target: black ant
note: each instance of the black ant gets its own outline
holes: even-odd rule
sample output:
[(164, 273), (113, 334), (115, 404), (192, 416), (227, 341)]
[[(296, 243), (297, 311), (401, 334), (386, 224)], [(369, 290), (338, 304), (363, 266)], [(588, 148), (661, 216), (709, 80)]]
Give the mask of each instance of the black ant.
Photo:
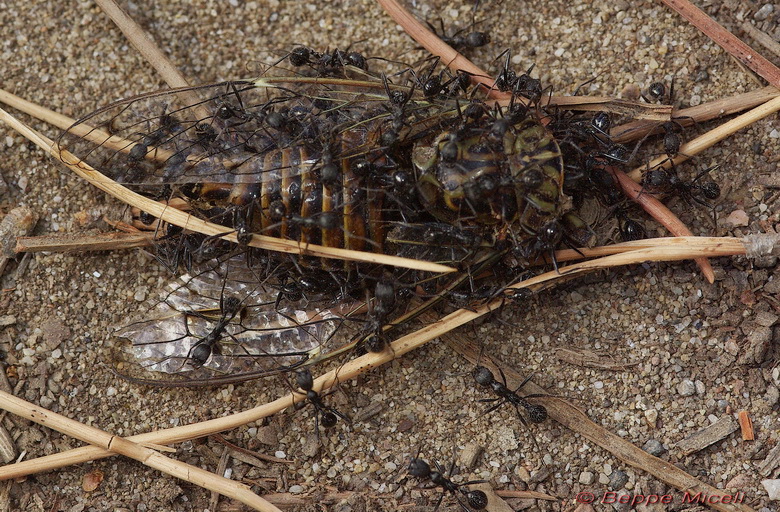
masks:
[(506, 385), (506, 378), (503, 371), (499, 370), (502, 378), (502, 382), (497, 381), (494, 377), (493, 373), (487, 368), (481, 365), (476, 367), (473, 373), (475, 380), (479, 385), (490, 388), (497, 396), (497, 398), (489, 399), (481, 399), (480, 402), (498, 402), (487, 409), (484, 414), (489, 414), (506, 403), (514, 405), (518, 413), (521, 423), (528, 426), (524, 417), (520, 415), (519, 408), (525, 409), (531, 422), (536, 424), (544, 422), (547, 418), (547, 411), (544, 406), (528, 402), (526, 398), (534, 398), (542, 395), (529, 395), (525, 397), (519, 395), (518, 391), (530, 380), (532, 376), (527, 377), (515, 390), (510, 390)]
[(491, 40), (488, 33), (480, 31), (472, 31), (465, 35), (461, 35), (466, 29), (464, 28), (457, 31), (454, 34), (447, 36), (443, 21), (439, 18), (440, 32), (427, 20), (426, 23), (432, 32), (443, 42), (459, 52), (466, 49), (475, 49), (489, 44)]
[(644, 173), (641, 183), (644, 191), (654, 194), (676, 194), (689, 204), (694, 202), (706, 207), (713, 208), (706, 200), (716, 200), (720, 195), (720, 186), (712, 180), (699, 181), (719, 166), (715, 165), (700, 172), (690, 181), (685, 181), (679, 177), (675, 168), (665, 169), (660, 166), (649, 170)]
[(495, 88), (503, 92), (511, 91), (514, 96), (521, 96), (529, 100), (531, 104), (536, 105), (540, 103), (544, 90), (541, 86), (541, 81), (529, 76), (536, 64), (532, 64), (525, 72), (518, 76), (515, 71), (510, 69), (511, 54), (506, 50), (506, 59), (502, 69), (499, 73), (495, 80)]
[(458, 94), (467, 92), (470, 84), (471, 75), (465, 71), (459, 70), (453, 77), (451, 74), (445, 82), (445, 72), (449, 74), (446, 68), (435, 74), (436, 67), (439, 63), (439, 57), (436, 57), (428, 68), (418, 76), (412, 72), (415, 77), (415, 82), (420, 88), (425, 98), (430, 100), (440, 96), (450, 97)]
[[(337, 424), (339, 418), (350, 424), (350, 419), (345, 415), (334, 408), (327, 405), (322, 401), (322, 396), (313, 389), (313, 377), (308, 369), (304, 369), (296, 372), (296, 383), (299, 388), (305, 392), (306, 400), (314, 406), (315, 410), (315, 433), (319, 439), (319, 427), (320, 422), (324, 428), (329, 429), (333, 427)], [(305, 407), (307, 402), (300, 402), (295, 405), (296, 410)], [(301, 394), (299, 391), (293, 391), (296, 393)]]
[[(409, 474), (417, 478), (429, 481), (437, 487), (442, 487), (442, 492), (434, 508), (434, 511), (438, 509), (446, 493), (448, 492), (454, 495), (461, 509), (465, 512), (470, 512), (473, 510), (483, 510), (487, 507), (488, 501), (486, 493), (480, 490), (468, 490), (464, 488), (469, 485), (486, 482), (482, 480), (469, 481), (462, 484), (457, 484), (450, 480), (454, 469), (454, 460), (445, 476), (445, 471), (436, 460), (434, 462), (435, 470), (431, 469), (430, 465), (419, 457), (416, 457), (411, 460), (409, 467)], [(458, 492), (466, 499), (468, 507), (462, 502)]]
[(335, 49), (331, 52), (320, 53), (308, 47), (301, 46), (293, 49), (288, 56), (290, 63), (296, 67), (307, 65), (313, 68), (319, 76), (336, 76), (343, 74), (345, 66), (351, 66), (364, 71), (368, 70), (367, 60), (361, 53)]
[(415, 84), (413, 84), (410, 90), (406, 93), (400, 90), (392, 90), (386, 76), (383, 76), (383, 85), (391, 105), (388, 109), (392, 119), (390, 128), (382, 133), (380, 137), (380, 144), (386, 148), (392, 148), (397, 144), (401, 136), (399, 132), (407, 125), (405, 109), (412, 97), (415, 89)]
[(623, 242), (642, 240), (647, 238), (647, 232), (642, 224), (628, 216), (625, 206), (621, 205), (615, 206), (614, 215), (617, 219), (620, 236)]

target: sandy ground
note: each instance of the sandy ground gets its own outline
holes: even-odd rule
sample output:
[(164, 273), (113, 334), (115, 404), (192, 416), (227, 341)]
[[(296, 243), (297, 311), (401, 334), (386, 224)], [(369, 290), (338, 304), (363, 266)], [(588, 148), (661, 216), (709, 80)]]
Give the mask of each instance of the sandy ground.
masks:
[[(529, 306), (507, 308), (497, 318), (465, 331), (486, 342), (485, 351), (497, 355), (556, 394), (571, 397), (594, 421), (639, 446), (664, 445), (660, 456), (714, 487), (741, 491), (755, 510), (779, 510), (778, 500), (770, 502), (756, 468), (779, 438), (777, 312), (775, 260), (755, 265), (737, 258), (716, 260), (717, 283), (708, 285), (692, 263), (644, 265), (600, 274), (535, 298)], [(496, 489), (537, 490), (558, 497), (556, 502), (509, 500), (514, 510), (574, 510), (578, 491), (671, 494), (675, 504), (655, 509), (684, 509), (681, 494), (551, 421), (526, 431), (507, 410), (481, 418), (483, 394), (470, 379), (471, 366), (441, 344), (434, 344), (347, 384), (329, 400), (353, 417), (373, 401), (384, 405), (374, 416), (329, 432), (315, 455), (311, 411), (277, 415), (266, 425), (249, 425), (224, 434), (234, 444), (272, 455), (280, 450), (291, 463), (251, 466), (231, 459), (233, 474), (264, 485), (268, 492), (298, 492), (308, 500), (296, 510), (415, 510), (434, 505), (437, 495), (403, 479), (409, 458), (420, 450), (424, 457), (448, 461), (468, 443), (484, 448), (484, 453), (462, 477), (489, 479)], [(287, 391), (276, 379), (205, 391), (148, 389), (117, 379), (104, 364), (113, 328), (138, 312), (142, 300), (155, 295), (169, 276), (152, 258), (134, 251), (73, 255), (37, 254), (21, 274), (12, 263), (1, 278), (0, 314), (12, 314), (16, 322), (0, 330), (0, 346), (18, 375), (18, 396), (115, 434), (127, 435), (210, 418), (249, 408)], [(544, 82), (563, 94), (595, 76), (588, 94), (617, 95), (628, 86), (675, 78), (676, 101), (687, 106), (759, 88), (729, 56), (666, 8), (654, 2), (577, 2), (483, 2), (478, 15), (494, 44), (471, 54), (476, 62), (488, 66), (503, 49), (511, 49), (521, 70), (533, 63)], [(400, 59), (415, 46), (373, 2), (206, 1), (153, 3), (140, 0), (125, 5), (195, 84), (253, 76), (266, 58), (284, 55), (296, 42), (318, 48), (352, 46), (366, 55)], [(2, 88), (75, 118), (119, 98), (164, 87), (163, 83), (92, 2), (7, 2), (0, 11)], [(122, 458), (111, 458), (2, 484), (5, 510), (116, 511), (209, 510), (209, 493)], [(721, 220), (737, 209), (747, 212), (749, 227), (714, 224), (708, 211), (674, 200), (673, 207), (698, 235), (738, 235), (775, 228), (780, 210), (776, 191), (760, 184), (777, 170), (778, 120), (776, 116), (754, 125), (697, 158), (700, 166), (721, 165), (715, 176), (725, 191), (716, 210)], [(41, 215), (35, 234), (83, 231), (80, 212), (121, 212), (122, 208), (6, 128), (0, 126), (0, 172), (8, 188), (0, 191), (0, 213), (22, 203)], [(750, 411), (757, 440), (744, 443), (738, 433), (686, 457), (673, 444), (739, 409)], [(51, 430), (7, 416), (3, 421), (28, 459), (81, 445)], [(420, 15), (453, 26), (468, 24), (471, 3), (415, 2)], [(212, 442), (180, 445), (178, 458), (212, 470), (221, 446)], [(567, 363), (556, 357), (563, 348), (595, 351), (615, 364), (610, 370)], [(727, 0), (708, 11), (734, 30), (744, 6)], [(83, 491), (81, 480), (97, 469), (106, 477), (95, 491)], [(353, 492), (349, 502), (336, 505), (323, 497), (339, 491)], [(59, 132), (22, 115), (49, 136)], [(456, 510), (453, 499), (446, 497), (442, 510)], [(216, 510), (237, 509), (222, 498)], [(709, 124), (690, 129), (688, 138), (709, 128)]]

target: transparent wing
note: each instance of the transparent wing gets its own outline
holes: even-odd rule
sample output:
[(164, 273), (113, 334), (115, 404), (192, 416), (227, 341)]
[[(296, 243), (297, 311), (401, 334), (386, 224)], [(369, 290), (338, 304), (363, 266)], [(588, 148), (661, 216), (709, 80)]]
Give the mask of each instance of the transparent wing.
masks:
[(118, 330), (114, 361), (117, 372), (131, 380), (170, 386), (214, 385), (241, 381), (287, 371), (309, 363), (335, 344), (336, 333), (342, 330), (348, 315), (359, 308), (358, 304), (335, 304), (318, 297), (313, 300), (304, 296), (288, 297), (280, 285), (267, 283), (250, 270), (243, 258), (236, 258), (196, 274), (187, 274), (169, 284), (162, 299), (153, 303), (141, 320), (135, 321)]

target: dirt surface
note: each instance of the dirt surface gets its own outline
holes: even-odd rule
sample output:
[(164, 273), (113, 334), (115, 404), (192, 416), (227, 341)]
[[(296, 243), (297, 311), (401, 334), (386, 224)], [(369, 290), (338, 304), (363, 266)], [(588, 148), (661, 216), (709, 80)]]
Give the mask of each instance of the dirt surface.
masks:
[[(485, 352), (496, 355), (555, 394), (570, 397), (598, 424), (727, 493), (742, 492), (753, 510), (779, 510), (779, 501), (770, 501), (756, 468), (780, 439), (778, 313), (776, 260), (753, 262), (736, 258), (715, 260), (717, 283), (708, 285), (692, 263), (644, 265), (595, 275), (506, 310), (466, 332), (485, 341)], [(272, 492), (293, 493), (305, 502), (293, 510), (430, 510), (438, 493), (421, 489), (415, 479), (404, 480), (410, 457), (418, 453), (447, 463), (467, 445), (483, 447), (485, 453), (459, 479), (486, 479), (498, 490), (535, 490), (555, 496), (557, 501), (509, 500), (513, 510), (574, 510), (577, 493), (671, 494), (674, 503), (647, 510), (692, 509), (677, 491), (551, 421), (525, 430), (508, 409), (482, 417), (484, 392), (475, 388), (469, 364), (437, 342), (340, 387), (329, 402), (355, 418), (372, 402), (383, 405), (375, 415), (328, 431), (317, 454), (311, 411), (281, 413), (263, 425), (251, 424), (224, 434), (233, 444), (289, 460), (255, 467), (231, 458), (232, 475)], [(150, 389), (119, 380), (104, 364), (113, 329), (138, 313), (143, 300), (156, 295), (170, 275), (141, 250), (74, 255), (42, 254), (9, 265), (1, 279), (0, 315), (13, 315), (12, 324), (0, 328), (0, 341), (18, 397), (121, 436), (212, 418), (252, 407), (287, 392), (283, 382), (273, 379), (206, 391)], [(558, 93), (572, 93), (579, 83), (594, 79), (582, 92), (616, 97), (623, 91), (674, 78), (676, 103), (686, 107), (761, 87), (723, 51), (658, 2), (482, 2), (477, 17), (494, 43), (471, 53), (474, 61), (497, 71), (497, 55), (508, 47), (518, 70), (535, 64), (535, 73)], [(124, 5), (195, 84), (254, 76), (262, 62), (281, 57), (296, 43), (322, 49), (352, 47), (366, 55), (410, 62), (414, 45), (373, 2), (148, 2), (140, 0)], [(10, 3), (0, 8), (2, 88), (66, 115), (78, 117), (119, 98), (165, 87), (162, 81), (91, 1)], [(117, 456), (2, 484), (0, 509), (34, 511), (213, 511), (208, 492)], [(674, 199), (672, 206), (698, 235), (738, 235), (775, 229), (780, 211), (777, 190), (761, 185), (776, 174), (779, 122), (776, 116), (755, 124), (697, 158), (698, 166), (721, 165), (713, 174), (723, 188), (715, 225), (709, 211)], [(76, 232), (100, 228), (99, 213), (121, 214), (124, 209), (5, 127), (0, 127), (0, 173), (8, 188), (0, 188), (0, 216), (16, 205), (27, 205), (41, 216), (35, 234)], [(744, 442), (738, 432), (686, 457), (674, 444), (716, 421), (740, 410), (749, 411), (757, 440)], [(77, 446), (79, 442), (8, 415), (2, 420), (27, 460)], [(469, 25), (471, 3), (414, 2), (418, 16), (453, 27)], [(177, 458), (214, 471), (222, 446), (212, 440), (178, 445)], [(706, 10), (734, 31), (744, 18), (766, 29), (773, 18), (757, 22), (746, 5), (726, 0)], [(595, 351), (613, 366), (607, 370), (561, 360), (562, 349)], [(105, 476), (95, 491), (84, 491), (83, 480), (98, 470)], [(724, 220), (737, 209), (747, 213), (748, 226), (735, 227)], [(59, 131), (22, 115), (22, 119), (53, 137)], [(688, 139), (714, 125), (709, 122), (686, 131)], [(241, 509), (222, 497), (215, 510)], [(441, 510), (457, 510), (454, 499), (446, 497)]]

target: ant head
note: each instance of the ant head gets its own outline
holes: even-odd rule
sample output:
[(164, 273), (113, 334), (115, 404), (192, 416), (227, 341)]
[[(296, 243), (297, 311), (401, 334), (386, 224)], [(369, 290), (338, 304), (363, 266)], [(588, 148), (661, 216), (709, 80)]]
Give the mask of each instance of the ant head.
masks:
[(313, 378), (310, 371), (307, 369), (296, 372), (296, 383), (299, 388), (306, 391), (309, 391), (313, 389)]
[(425, 478), (430, 475), (431, 469), (427, 462), (418, 457), (415, 457), (411, 459), (408, 470), (410, 475), (419, 478)]
[(488, 386), (495, 380), (493, 374), (487, 367), (481, 366), (477, 366), (473, 372), (473, 377), (477, 383), (483, 386)]

